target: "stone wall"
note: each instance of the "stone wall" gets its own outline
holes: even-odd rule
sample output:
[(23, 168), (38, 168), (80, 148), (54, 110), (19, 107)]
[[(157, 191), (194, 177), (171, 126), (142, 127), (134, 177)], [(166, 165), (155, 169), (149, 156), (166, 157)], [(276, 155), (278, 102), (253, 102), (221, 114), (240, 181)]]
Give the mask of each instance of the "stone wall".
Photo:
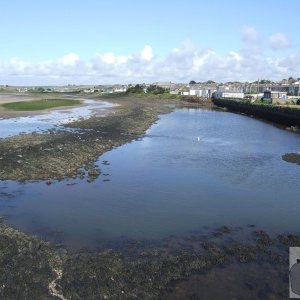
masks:
[(220, 107), (224, 107), (231, 111), (234, 111), (247, 114), (247, 115), (251, 115), (270, 121), (280, 124), (288, 126), (300, 126), (300, 108), (296, 108), (280, 106), (276, 106), (259, 104), (251, 103), (241, 100), (223, 99), (216, 98), (212, 100), (214, 104)]

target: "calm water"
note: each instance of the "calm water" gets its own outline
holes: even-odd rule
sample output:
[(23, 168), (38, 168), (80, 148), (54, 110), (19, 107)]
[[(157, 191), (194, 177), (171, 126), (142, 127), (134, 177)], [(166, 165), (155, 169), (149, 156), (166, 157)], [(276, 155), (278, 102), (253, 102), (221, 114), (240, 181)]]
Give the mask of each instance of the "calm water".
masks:
[[(281, 156), (287, 152), (298, 152), (300, 148), (300, 136), (251, 118), (226, 112), (191, 109), (181, 109), (167, 115), (163, 115), (157, 123), (151, 127), (143, 138), (115, 149), (100, 157), (98, 162), (102, 172), (101, 176), (90, 184), (84, 180), (67, 180), (47, 186), (44, 182), (38, 182), (22, 184), (7, 181), (0, 183), (1, 203), (0, 214), (5, 214), (8, 223), (27, 231), (74, 246), (94, 246), (104, 240), (115, 240), (122, 238), (158, 239), (173, 234), (179, 234), (221, 225), (241, 225), (254, 224), (270, 231), (288, 231), (299, 232), (300, 195), (300, 166), (282, 161)], [(109, 165), (102, 164), (105, 160), (109, 161)]]

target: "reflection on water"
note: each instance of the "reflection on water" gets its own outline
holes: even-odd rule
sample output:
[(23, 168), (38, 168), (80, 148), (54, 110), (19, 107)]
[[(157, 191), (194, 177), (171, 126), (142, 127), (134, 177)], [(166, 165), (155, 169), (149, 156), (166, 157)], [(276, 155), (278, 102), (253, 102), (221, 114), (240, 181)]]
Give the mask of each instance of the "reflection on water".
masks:
[(102, 172), (99, 178), (91, 183), (78, 179), (65, 180), (48, 186), (43, 182), (21, 184), (9, 181), (0, 183), (4, 193), (16, 194), (15, 198), (2, 199), (1, 204), (9, 203), (16, 208), (1, 206), (1, 214), (9, 215), (7, 222), (24, 230), (65, 242), (74, 246), (96, 246), (100, 241), (124, 238), (158, 239), (173, 234), (181, 234), (201, 229), (206, 226), (213, 227), (226, 224), (234, 226), (239, 225), (253, 224), (271, 231), (299, 231), (299, 195), (300, 166), (284, 162), (281, 158), (283, 153), (299, 151), (300, 145), (300, 136), (283, 130), (266, 123), (240, 115), (217, 111), (210, 111), (199, 109), (180, 109), (170, 114), (162, 116), (157, 124), (153, 125), (142, 139), (120, 147), (101, 156), (98, 163)]
[(106, 109), (113, 106), (113, 104), (106, 102), (101, 102), (93, 100), (83, 100), (84, 105), (79, 107), (63, 109), (64, 110), (53, 110), (46, 113), (32, 116), (23, 117), (19, 117), (4, 119), (0, 120), (0, 138), (8, 137), (22, 133), (40, 132), (55, 128), (63, 130), (67, 130), (61, 125), (68, 123), (81, 119), (85, 119), (90, 117), (95, 114), (99, 115), (102, 114), (103, 116)]
[(202, 274), (190, 276), (188, 279), (178, 283), (174, 289), (162, 296), (162, 299), (169, 300), (178, 300), (201, 299), (211, 300), (218, 299), (287, 299), (287, 295), (288, 277), (285, 265), (274, 266), (274, 264), (266, 263), (259, 264), (257, 263), (249, 263), (247, 264), (231, 264), (221, 268), (215, 268)]

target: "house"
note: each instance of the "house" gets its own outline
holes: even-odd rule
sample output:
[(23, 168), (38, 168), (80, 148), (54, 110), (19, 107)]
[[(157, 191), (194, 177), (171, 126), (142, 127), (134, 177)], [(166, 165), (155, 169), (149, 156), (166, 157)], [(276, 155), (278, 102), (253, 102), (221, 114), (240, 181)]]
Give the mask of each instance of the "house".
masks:
[(189, 95), (192, 96), (203, 97), (207, 97), (209, 96), (208, 92), (207, 88), (206, 90), (203, 86), (196, 84), (194, 84), (189, 86)]
[(185, 87), (186, 88), (181, 89), (180, 94), (183, 95), (189, 96), (204, 97), (211, 97), (212, 94), (215, 90), (216, 92), (216, 86), (208, 86), (200, 84), (191, 84)]
[(299, 96), (300, 94), (300, 81), (299, 81), (292, 83), (289, 87), (289, 91), (288, 89), (289, 94), (295, 95)]
[(285, 103), (287, 99), (287, 92), (276, 91), (272, 91), (269, 90), (265, 91), (264, 90), (263, 100), (267, 102), (274, 103)]
[(187, 96), (191, 95), (190, 94), (190, 92), (189, 88), (185, 87), (186, 88), (182, 88), (180, 91), (180, 95)]
[(175, 95), (179, 95), (181, 94), (181, 90), (185, 87), (186, 87), (186, 85), (181, 83), (172, 83), (171, 81), (170, 86), (170, 94)]
[(243, 92), (227, 91), (218, 91), (213, 93), (213, 98), (229, 98), (242, 99), (244, 98), (244, 94)]
[(127, 91), (127, 87), (124, 85), (115, 85), (113, 88), (113, 92), (116, 93), (120, 93), (125, 92)]

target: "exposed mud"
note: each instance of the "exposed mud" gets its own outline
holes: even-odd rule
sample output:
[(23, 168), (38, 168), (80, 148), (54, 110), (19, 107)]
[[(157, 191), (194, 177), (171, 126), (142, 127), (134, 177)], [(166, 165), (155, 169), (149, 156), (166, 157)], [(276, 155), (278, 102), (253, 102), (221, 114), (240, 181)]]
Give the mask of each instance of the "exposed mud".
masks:
[[(120, 248), (116, 245), (110, 249), (101, 250), (91, 253), (68, 254), (63, 248), (56, 247), (37, 238), (24, 234), (0, 224), (0, 262), (1, 266), (0, 283), (0, 299), (204, 299), (214, 299), (222, 294), (237, 299), (286, 299), (288, 295), (288, 245), (300, 246), (300, 236), (286, 234), (271, 238), (266, 232), (248, 227), (226, 229), (222, 228), (210, 234), (203, 235), (195, 234), (189, 236), (171, 237), (155, 243), (151, 243), (140, 241), (129, 241)], [(216, 237), (215, 232), (221, 233)]]
[(113, 148), (135, 139), (149, 128), (151, 124), (157, 120), (159, 114), (170, 112), (173, 108), (164, 104), (171, 102), (176, 104), (176, 100), (134, 99), (110, 99), (111, 102), (122, 104), (118, 107), (113, 109), (111, 113), (105, 117), (92, 117), (87, 120), (82, 120), (71, 123), (65, 126), (76, 129), (71, 132), (51, 130), (47, 133), (40, 134), (36, 133), (20, 135), (12, 137), (0, 139), (0, 180), (19, 180), (19, 181), (40, 179), (44, 180), (55, 179), (62, 179), (68, 177), (83, 177), (83, 173), (89, 172), (89, 178), (95, 178), (97, 168), (94, 164), (98, 157), (105, 152)]

